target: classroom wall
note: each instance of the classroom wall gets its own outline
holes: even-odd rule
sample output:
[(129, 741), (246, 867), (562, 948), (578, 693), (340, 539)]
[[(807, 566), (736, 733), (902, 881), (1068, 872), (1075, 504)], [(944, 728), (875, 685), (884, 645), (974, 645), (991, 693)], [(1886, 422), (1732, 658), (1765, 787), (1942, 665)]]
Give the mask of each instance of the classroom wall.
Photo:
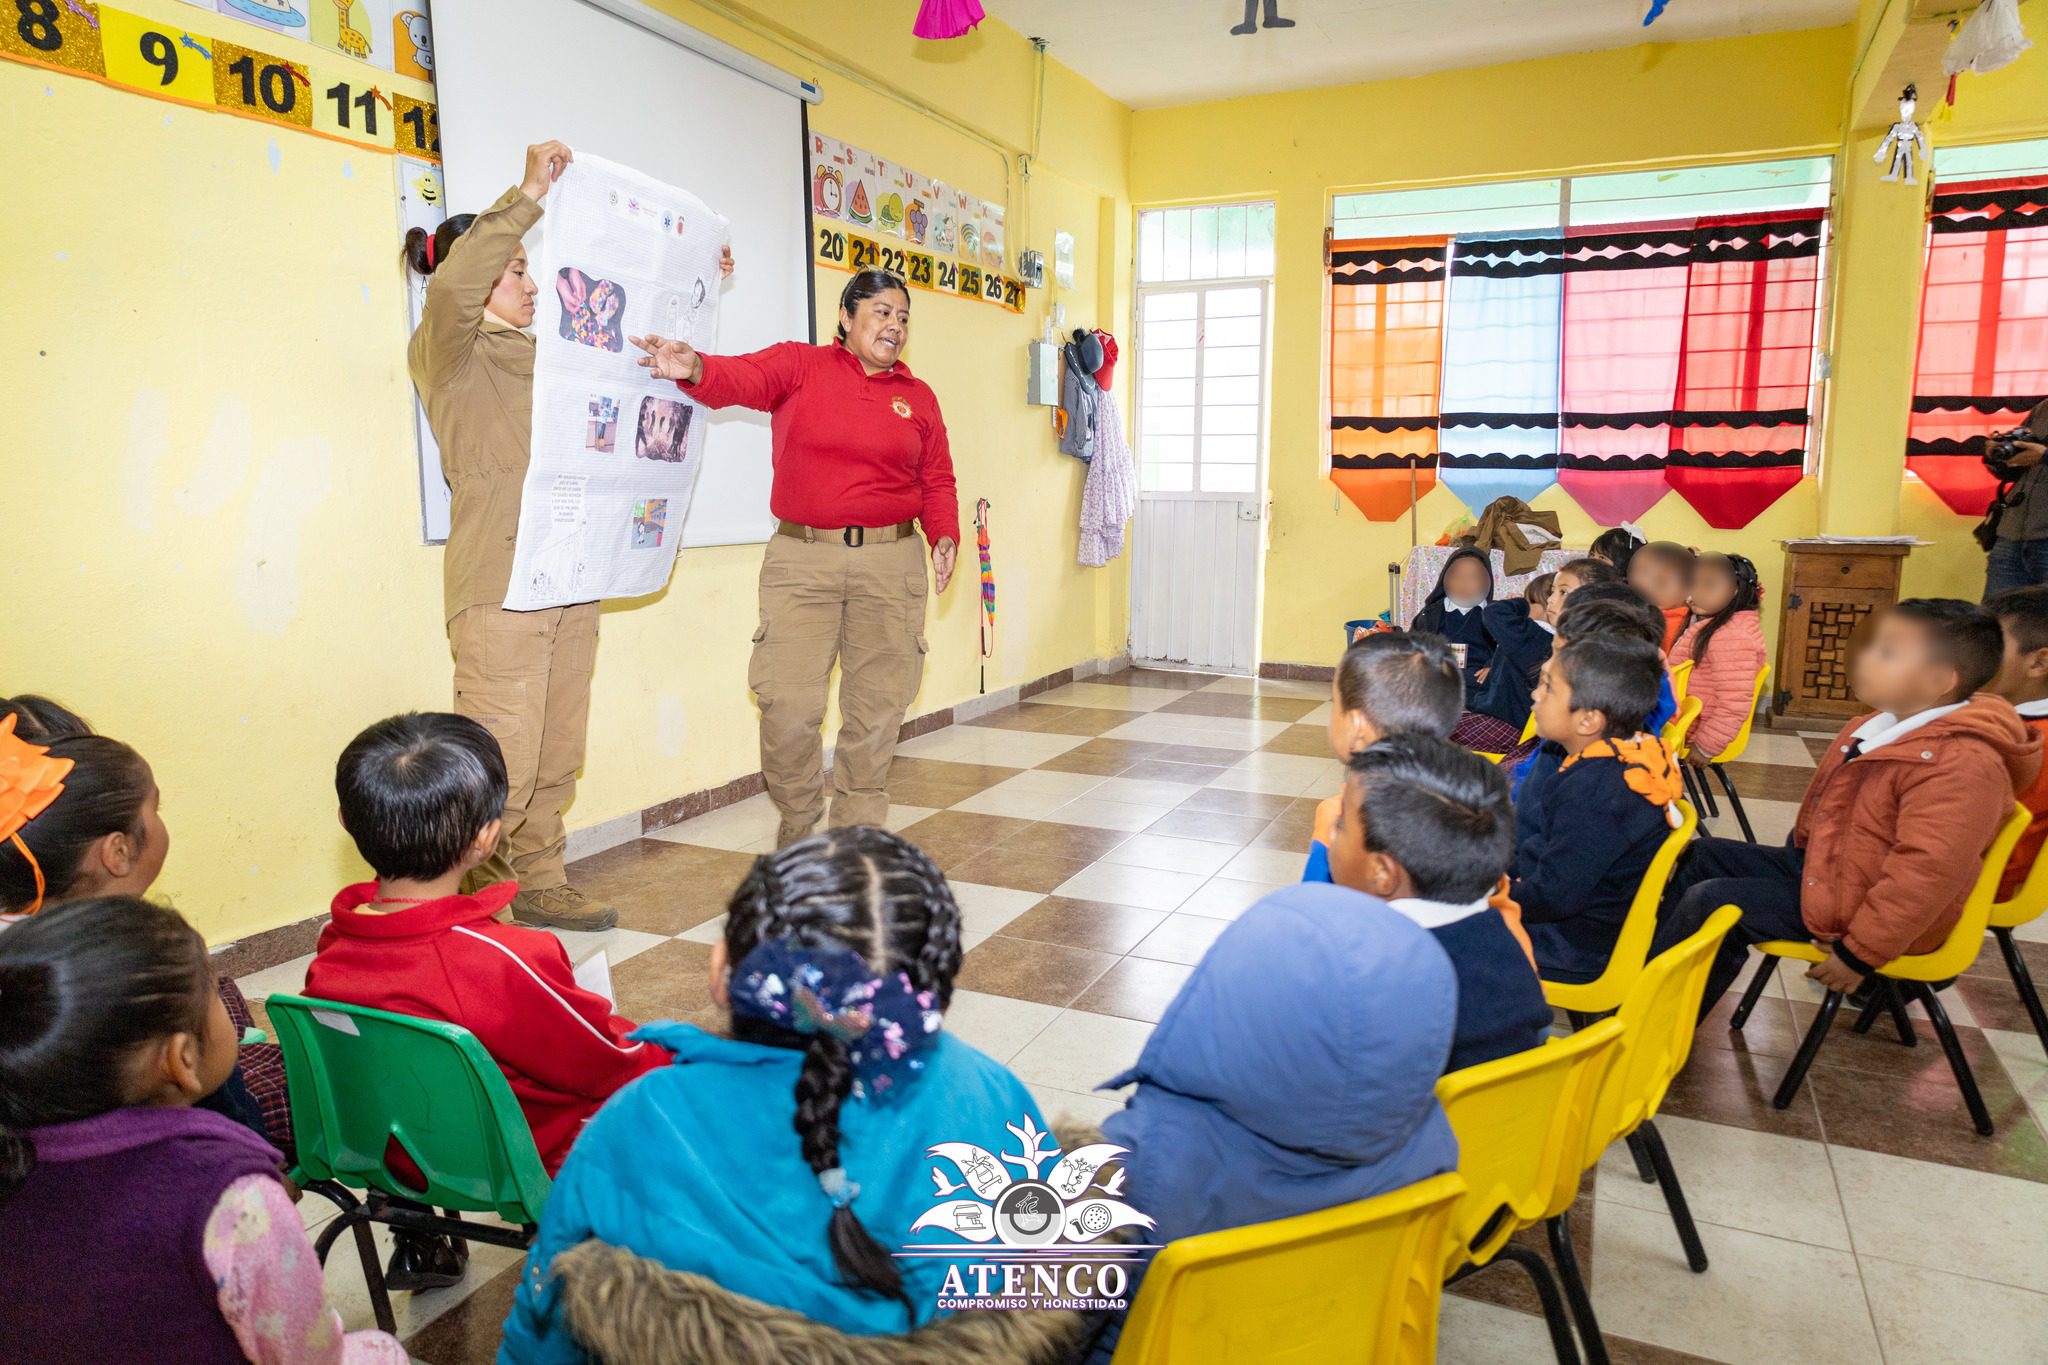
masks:
[[(1907, 591), (1976, 596), (1983, 566), (1966, 526), (1901, 470), (1922, 233), (1916, 196), (1897, 185), (1876, 185), (1869, 144), (1843, 145), (1844, 109), (1858, 47), (1850, 27), (1681, 44), (1662, 44), (1314, 91), (1141, 111), (1133, 116), (1131, 194), (1139, 206), (1258, 197), (1275, 199), (1278, 242), (1270, 490), (1273, 505), (1261, 653), (1267, 661), (1332, 663), (1341, 638), (1336, 623), (1387, 607), (1385, 565), (1403, 559), (1412, 542), (1410, 522), (1370, 523), (1321, 475), (1323, 280), (1320, 249), (1332, 193), (1843, 152), (1843, 175), (1859, 178), (1836, 202), (1838, 319), (1882, 318), (1883, 326), (1838, 326), (1831, 342), (1836, 376), (1869, 374), (1877, 399), (1858, 398), (1847, 419), (1829, 394), (1826, 468), (1839, 472), (1839, 495), (1824, 527), (1821, 480), (1808, 477), (1742, 531), (1715, 531), (1682, 498), (1668, 494), (1639, 520), (1648, 535), (1750, 555), (1773, 588), (1783, 573), (1780, 539), (1817, 533), (1916, 534), (1939, 544), (1916, 552), (1906, 568)], [(1960, 110), (1935, 128), (1936, 143), (2038, 136), (2048, 125), (2048, 94), (2038, 61), (1964, 83)], [(1419, 500), (1413, 527), (1427, 544), (1468, 509), (1441, 486)], [(1583, 546), (1599, 528), (1556, 486), (1533, 504), (1559, 514), (1567, 544)], [(1775, 649), (1776, 607), (1765, 616)]]
[[(18, 151), (13, 209), (0, 217), (0, 297), (6, 301), (0, 404), (7, 416), (5, 691), (47, 691), (134, 744), (155, 764), (174, 846), (160, 887), (215, 943), (322, 912), (336, 887), (364, 873), (333, 821), (333, 757), (363, 723), (399, 709), (448, 705), (450, 669), (441, 617), (441, 550), (421, 546), (392, 164), (387, 157), (0, 61), (0, 117)], [(980, 303), (919, 294), (907, 362), (939, 392), (952, 434), (965, 519), (979, 496), (993, 500), (1001, 627), (986, 683), (993, 690), (1123, 650), (1125, 565), (1087, 571), (1074, 564), (1082, 466), (1055, 453), (1045, 410), (1022, 404), (1024, 343), (1039, 332), (1049, 297), (1034, 290), (1021, 318)], [(685, 551), (667, 592), (604, 612), (587, 765), (569, 823), (586, 828), (755, 770), (755, 714), (744, 682), (759, 546)], [(1005, 194), (1003, 155), (732, 21), (734, 13), (781, 24), (835, 58), (881, 74), (1012, 148), (1031, 148), (1036, 57), (1023, 37), (992, 21), (966, 41), (930, 48), (910, 38), (914, 0), (825, 7), (792, 0), (706, 7), (675, 0), (664, 9), (825, 87), (812, 126), (997, 201)], [(1010, 201), (1009, 242), (1050, 252), (1055, 228), (1079, 239), (1068, 323), (1128, 330), (1128, 112), (1055, 63), (1049, 66), (1038, 162)], [(971, 699), (978, 691), (978, 590), (971, 529), (956, 584), (930, 613), (931, 663), (916, 713)], [(123, 0), (144, 16), (194, 22), (175, 0)], [(845, 276), (819, 272), (821, 336)], [(312, 48), (252, 30), (248, 42), (302, 60)]]

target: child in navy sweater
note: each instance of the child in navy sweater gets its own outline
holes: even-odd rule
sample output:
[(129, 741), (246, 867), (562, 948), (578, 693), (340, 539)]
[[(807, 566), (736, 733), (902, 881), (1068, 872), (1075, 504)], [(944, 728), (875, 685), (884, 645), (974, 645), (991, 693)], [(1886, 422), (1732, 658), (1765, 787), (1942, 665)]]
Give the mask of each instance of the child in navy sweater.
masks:
[(1541, 1045), (1552, 1017), (1535, 972), (1503, 916), (1489, 901), (1515, 851), (1515, 814), (1503, 774), (1494, 764), (1445, 740), (1423, 735), (1396, 735), (1354, 755), (1329, 853), (1334, 882), (1382, 898), (1395, 910), (1431, 932), (1452, 962), (1458, 985), (1456, 1028), (1446, 1070), (1457, 1070)]
[(1658, 735), (1642, 728), (1657, 704), (1663, 671), (1661, 653), (1647, 640), (1617, 634), (1569, 639), (1545, 665), (1534, 698), (1538, 737), (1544, 742), (1516, 796), (1518, 839), (1511, 870), (1513, 898), (1518, 902), (1544, 980), (1590, 982), (1604, 970), (1640, 882), (1668, 831), (1678, 825), (1675, 803), (1683, 788), (1673, 759)]
[(1477, 690), (1480, 675), (1490, 663), (1496, 644), (1486, 610), (1494, 599), (1495, 588), (1489, 552), (1467, 547), (1456, 550), (1447, 560), (1438, 582), (1409, 626), (1411, 632), (1436, 634), (1463, 650), (1462, 671), (1468, 693)]
[(1486, 608), (1485, 620), (1496, 647), (1487, 666), (1479, 672), (1480, 685), (1450, 736), (1453, 743), (1483, 753), (1504, 753), (1519, 743), (1530, 714), (1532, 692), (1542, 663), (1552, 652), (1555, 630), (1550, 610), (1557, 574), (1542, 574), (1528, 582), (1519, 601), (1494, 602)]

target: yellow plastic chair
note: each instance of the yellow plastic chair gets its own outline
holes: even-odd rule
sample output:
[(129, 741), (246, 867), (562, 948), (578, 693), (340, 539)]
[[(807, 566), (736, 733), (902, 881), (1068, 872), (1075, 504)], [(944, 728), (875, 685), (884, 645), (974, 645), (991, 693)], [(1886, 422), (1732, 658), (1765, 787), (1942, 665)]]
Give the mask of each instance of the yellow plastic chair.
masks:
[(2014, 941), (2013, 930), (2030, 922), (2048, 911), (2048, 856), (2036, 856), (2027, 875), (2011, 897), (1993, 904), (1988, 917), (1989, 930), (1999, 945), (2006, 967), (2044, 1050), (2048, 1053), (2048, 1016), (2029, 970)]
[(1459, 1172), (1468, 1188), (1451, 1216), (1443, 1269), (1446, 1279), (1464, 1278), (1502, 1257), (1521, 1265), (1534, 1282), (1560, 1365), (1578, 1365), (1571, 1322), (1552, 1273), (1539, 1254), (1509, 1241), (1515, 1231), (1563, 1215), (1577, 1197), (1593, 1104), (1611, 1063), (1624, 1026), (1606, 1019), (1571, 1035), (1520, 1053), (1447, 1074), (1435, 1089), (1459, 1141)]
[[(1725, 765), (1740, 760), (1750, 740), (1758, 708), (1762, 701), (1772, 669), (1767, 663), (1760, 671), (1753, 686), (1752, 703), (1740, 729), (1723, 750), (1708, 760), (1708, 770), (1712, 772), (1726, 795), (1746, 841), (1756, 843), (1754, 831), (1743, 807), (1739, 794)], [(1698, 777), (1699, 787), (1710, 817), (1719, 816), (1704, 777)]]
[[(1634, 982), (1614, 1019), (1623, 1027), (1612, 1064), (1596, 1097), (1581, 1167), (1590, 1170), (1614, 1141), (1627, 1141), (1644, 1181), (1659, 1183), (1691, 1271), (1703, 1274), (1709, 1261), (1668, 1151), (1652, 1121), (1670, 1084), (1687, 1062), (1697, 1029), (1698, 1010), (1715, 953), (1741, 913), (1735, 906), (1722, 906), (1695, 933), (1651, 961)], [(1605, 1348), (1571, 1239), (1565, 1210), (1547, 1221), (1547, 1236), (1591, 1365), (1605, 1365)]]
[(1675, 703), (1682, 707), (1686, 701), (1689, 679), (1695, 664), (1694, 660), (1689, 659), (1667, 670)]
[(1686, 742), (1692, 726), (1702, 712), (1704, 703), (1698, 696), (1681, 699), (1676, 715), (1661, 730), (1660, 735), (1671, 752), (1674, 761), (1682, 759), (1687, 751)]
[(1382, 1365), (1426, 1365), (1434, 1360), (1442, 1283), (1441, 1250), (1452, 1210), (1466, 1188), (1461, 1176), (1448, 1172), (1373, 1198), (1313, 1213), (1181, 1239), (1163, 1249), (1147, 1272), (1114, 1356), (1114, 1365), (1224, 1365), (1253, 1360), (1294, 1360)]
[(1546, 1001), (1579, 1017), (1603, 1014), (1618, 1008), (1643, 970), (1654, 935), (1658, 910), (1675, 863), (1698, 829), (1698, 813), (1688, 801), (1677, 801), (1682, 824), (1670, 832), (1647, 868), (1630, 907), (1608, 963), (1599, 977), (1589, 983), (1541, 982)]
[[(1873, 974), (1871, 995), (1855, 1025), (1856, 1032), (1868, 1032), (1880, 1009), (1889, 1009), (1897, 1025), (1901, 1042), (1911, 1046), (1915, 1040), (1901, 997), (1918, 1000), (1934, 1028), (1979, 1135), (1990, 1136), (1995, 1128), (1946, 1012), (1929, 983), (1950, 980), (1970, 968), (1981, 949), (1996, 891), (2013, 848), (2031, 821), (2031, 812), (2017, 804), (1992, 843), (1957, 923), (1942, 943), (1926, 954), (1902, 956)], [(1826, 953), (1807, 941), (1776, 940), (1756, 944), (1763, 956), (1731, 1020), (1731, 1029), (1740, 1030), (1782, 958), (1814, 963), (1825, 960)], [(1845, 995), (1830, 989), (1773, 1099), (1774, 1106), (1788, 1108), (1825, 1040)]]
[[(1532, 709), (1517, 744), (1517, 748), (1525, 744), (1535, 736), (1536, 726), (1536, 720)], [(1479, 756), (1497, 763), (1506, 757), (1505, 753), (1479, 753)]]

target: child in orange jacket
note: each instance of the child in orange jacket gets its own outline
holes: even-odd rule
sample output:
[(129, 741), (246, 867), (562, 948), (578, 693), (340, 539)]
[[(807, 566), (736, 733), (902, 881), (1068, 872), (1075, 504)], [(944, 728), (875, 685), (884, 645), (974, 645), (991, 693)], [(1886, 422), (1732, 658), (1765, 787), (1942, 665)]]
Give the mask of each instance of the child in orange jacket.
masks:
[[(1986, 604), (1999, 622), (2005, 644), (2000, 669), (1988, 689), (2009, 701), (2024, 722), (2048, 741), (2048, 585), (2008, 590)], [(2011, 896), (2028, 875), (2048, 833), (2048, 762), (2038, 777), (2020, 793), (2020, 799), (2035, 817), (2014, 851), (1997, 894), (2002, 899)]]

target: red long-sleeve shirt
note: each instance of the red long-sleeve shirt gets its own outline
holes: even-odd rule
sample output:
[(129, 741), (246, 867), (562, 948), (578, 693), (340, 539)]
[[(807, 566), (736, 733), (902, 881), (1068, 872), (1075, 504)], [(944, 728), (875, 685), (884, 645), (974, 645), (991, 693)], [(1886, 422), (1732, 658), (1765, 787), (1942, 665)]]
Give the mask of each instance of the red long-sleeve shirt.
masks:
[(957, 490), (946, 430), (936, 395), (901, 362), (873, 377), (839, 341), (822, 346), (790, 341), (737, 357), (702, 355), (701, 378), (680, 388), (708, 407), (742, 406), (771, 413), (773, 473), (770, 511), (780, 519), (820, 528), (885, 527), (916, 518), (929, 542), (960, 539)]

